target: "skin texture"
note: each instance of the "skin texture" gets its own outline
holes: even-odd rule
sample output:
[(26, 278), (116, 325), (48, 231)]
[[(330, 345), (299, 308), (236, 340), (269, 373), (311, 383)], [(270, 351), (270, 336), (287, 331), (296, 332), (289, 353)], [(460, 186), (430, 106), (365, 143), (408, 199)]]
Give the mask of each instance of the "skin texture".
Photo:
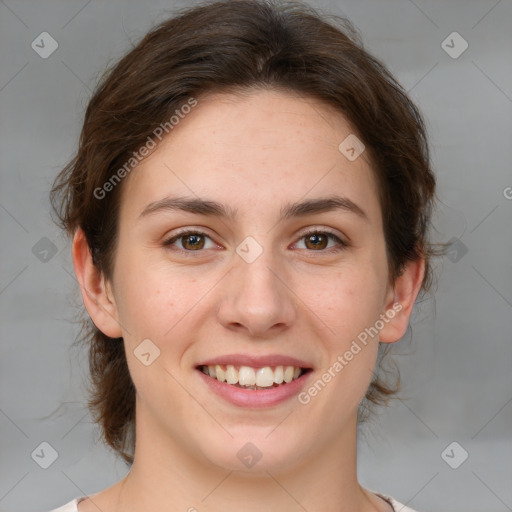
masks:
[[(337, 148), (353, 130), (344, 117), (316, 100), (273, 90), (256, 90), (242, 95), (219, 94), (198, 98), (198, 105), (173, 130), (167, 138), (125, 179), (113, 278), (110, 282), (95, 271), (82, 231), (77, 230), (73, 243), (73, 259), (85, 306), (96, 326), (110, 337), (123, 337), (131, 375), (136, 387), (136, 448), (134, 465), (125, 479), (80, 503), (80, 511), (189, 510), (190, 506), (200, 511), (270, 511), (389, 511), (391, 506), (358, 484), (356, 468), (356, 421), (358, 405), (368, 388), (375, 366), (378, 344), (398, 341), (404, 334), (423, 277), (424, 261), (410, 262), (392, 287), (389, 282), (381, 213), (375, 177), (365, 152), (352, 163)], [(282, 354), (309, 361), (316, 380), (346, 351), (358, 334), (374, 324), (397, 301), (403, 309), (305, 406), (294, 397), (280, 404), (257, 410), (234, 406), (212, 393), (194, 368), (201, 360), (231, 353), (258, 355)], [(168, 196), (206, 197), (238, 211), (234, 221), (176, 211), (164, 211), (138, 218), (145, 205)], [(333, 195), (347, 196), (367, 214), (366, 220), (351, 212), (338, 210), (278, 221), (281, 207), (290, 202)], [(339, 245), (334, 239), (316, 249), (303, 235), (307, 228), (328, 229), (351, 245), (335, 253), (328, 250)], [(182, 237), (169, 248), (162, 244), (184, 226), (207, 233), (202, 250), (194, 249)], [(263, 253), (250, 265), (235, 252), (238, 245), (250, 235), (262, 246)], [(134, 356), (135, 348), (148, 337), (160, 349), (160, 356), (148, 367)], [(250, 441), (262, 452), (262, 459), (249, 470), (237, 459), (237, 451)]]

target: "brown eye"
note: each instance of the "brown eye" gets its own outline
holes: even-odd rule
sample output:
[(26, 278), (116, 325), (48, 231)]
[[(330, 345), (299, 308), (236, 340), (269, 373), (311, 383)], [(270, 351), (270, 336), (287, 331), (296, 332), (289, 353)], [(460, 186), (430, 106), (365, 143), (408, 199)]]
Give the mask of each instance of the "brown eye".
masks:
[(328, 241), (328, 237), (323, 234), (319, 233), (313, 233), (305, 237), (307, 248), (319, 249), (321, 250), (326, 248)]
[[(185, 231), (187, 232), (182, 232), (163, 242), (163, 245), (170, 247), (174, 249), (181, 250), (188, 252), (199, 252), (205, 248), (206, 239), (210, 239), (210, 237), (204, 233), (196, 231)], [(178, 246), (173, 245), (178, 241), (180, 241)]]
[[(349, 244), (341, 239), (332, 232), (315, 230), (304, 234), (301, 238), (304, 242), (305, 247), (311, 252), (327, 252), (340, 250), (346, 248)], [(329, 240), (332, 240), (337, 243), (337, 247), (328, 247)]]
[(202, 249), (204, 246), (204, 238), (199, 234), (192, 234), (190, 235), (182, 236), (183, 242), (182, 240), (182, 245), (184, 249), (191, 249), (193, 250), (198, 249)]

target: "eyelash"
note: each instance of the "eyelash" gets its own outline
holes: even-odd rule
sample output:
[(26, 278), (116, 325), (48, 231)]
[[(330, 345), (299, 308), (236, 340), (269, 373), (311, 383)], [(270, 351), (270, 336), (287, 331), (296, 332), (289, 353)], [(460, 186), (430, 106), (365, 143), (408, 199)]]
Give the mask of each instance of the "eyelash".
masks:
[[(329, 249), (325, 249), (316, 251), (312, 250), (306, 250), (312, 253), (317, 252), (321, 254), (327, 254), (339, 252), (349, 247), (349, 243), (341, 239), (331, 231), (326, 230), (313, 229), (302, 234), (299, 240), (301, 240), (309, 236), (319, 234), (329, 236), (327, 237), (339, 243), (338, 247), (332, 247)], [(197, 230), (186, 229), (173, 235), (173, 236), (163, 242), (163, 246), (170, 248), (175, 241), (190, 235), (199, 235), (212, 239), (207, 233)], [(187, 254), (200, 253), (204, 252), (204, 249), (195, 251), (177, 248), (170, 249), (172, 250), (177, 250)]]

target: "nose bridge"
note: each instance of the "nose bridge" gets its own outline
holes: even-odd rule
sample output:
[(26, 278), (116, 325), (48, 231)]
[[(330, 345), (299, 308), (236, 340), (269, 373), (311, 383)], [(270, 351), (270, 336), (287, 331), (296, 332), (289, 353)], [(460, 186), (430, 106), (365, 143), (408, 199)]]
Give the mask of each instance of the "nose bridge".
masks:
[(237, 262), (237, 266), (241, 269), (238, 277), (244, 281), (244, 286), (241, 286), (241, 290), (257, 296), (261, 294), (268, 295), (269, 300), (282, 292), (279, 288), (279, 279), (275, 276), (278, 272), (277, 267), (276, 258), (271, 254), (272, 250), (268, 249), (252, 262), (249, 263), (245, 260)]
[(283, 283), (286, 279), (285, 270), (270, 247), (265, 248), (254, 240), (249, 237), (238, 246), (232, 269), (228, 276), (229, 282), (219, 311), (220, 321), (227, 327), (236, 325), (239, 329), (242, 325), (253, 335), (263, 336), (270, 328), (277, 326), (283, 328), (290, 325), (293, 321), (295, 314), (292, 294)]

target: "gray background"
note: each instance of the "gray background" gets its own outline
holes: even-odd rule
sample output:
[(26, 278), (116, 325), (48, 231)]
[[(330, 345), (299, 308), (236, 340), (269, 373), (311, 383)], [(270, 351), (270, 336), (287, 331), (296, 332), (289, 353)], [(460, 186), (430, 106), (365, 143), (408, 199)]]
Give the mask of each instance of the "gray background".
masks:
[[(511, 221), (512, 151), (512, 4), (510, 0), (468, 1), (403, 0), (315, 1), (311, 4), (326, 11), (348, 16), (361, 31), (367, 48), (384, 61), (422, 109), (427, 119), (441, 202), (435, 221), (437, 242), (459, 239), (452, 254), (437, 261), (438, 283), (434, 299), (424, 300), (413, 316), (412, 335), (400, 342), (397, 359), (404, 379), (403, 398), (381, 413), (360, 438), (359, 478), (364, 486), (389, 494), (419, 511), (512, 511), (512, 321)], [(53, 178), (75, 151), (85, 105), (100, 73), (173, 8), (185, 3), (157, 1), (45, 1), (0, 0), (0, 151), (1, 173), (0, 212), (1, 241), (0, 270), (1, 395), (0, 408), (0, 511), (47, 511), (79, 495), (99, 492), (124, 476), (127, 468), (96, 440), (98, 433), (84, 405), (86, 397), (82, 383), (88, 369), (85, 353), (69, 349), (77, 331), (72, 322), (77, 291), (70, 256), (70, 244), (50, 221), (48, 193)], [(48, 31), (60, 46), (51, 56), (43, 60), (30, 46), (42, 31)], [(30, 455), (46, 440), (59, 454), (49, 469), (42, 469)], [(455, 30), (470, 44), (458, 58), (451, 58), (440, 44)], [(450, 468), (441, 455), (454, 440), (460, 445), (448, 451), (452, 464), (460, 461), (465, 449), (470, 457), (456, 469)], [(460, 50), (460, 40), (449, 44)]]

